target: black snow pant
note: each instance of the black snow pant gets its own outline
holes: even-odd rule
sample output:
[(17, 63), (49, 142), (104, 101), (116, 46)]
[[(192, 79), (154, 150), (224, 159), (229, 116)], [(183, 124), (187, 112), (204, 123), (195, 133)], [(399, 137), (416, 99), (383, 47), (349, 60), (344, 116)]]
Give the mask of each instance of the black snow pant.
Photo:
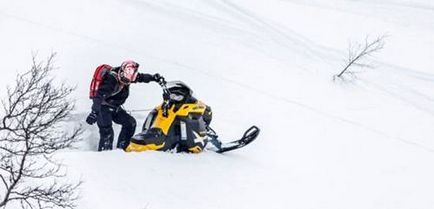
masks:
[(110, 107), (102, 104), (100, 112), (98, 115), (97, 124), (99, 128), (100, 138), (98, 147), (98, 151), (111, 150), (113, 146), (114, 134), (112, 125), (112, 121), (117, 124), (121, 124), (122, 128), (118, 138), (117, 146), (115, 147), (125, 150), (129, 143), (131, 138), (134, 134), (136, 126), (136, 120), (130, 115), (121, 107)]

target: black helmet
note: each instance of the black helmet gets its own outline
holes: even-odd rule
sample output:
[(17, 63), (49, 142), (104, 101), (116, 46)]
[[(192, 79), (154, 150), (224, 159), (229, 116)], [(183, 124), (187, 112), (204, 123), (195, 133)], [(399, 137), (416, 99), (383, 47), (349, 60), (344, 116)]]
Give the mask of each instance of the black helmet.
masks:
[(186, 101), (185, 100), (185, 99), (190, 98), (193, 94), (193, 92), (186, 84), (181, 81), (170, 81), (172, 82), (167, 82), (166, 86), (170, 94), (168, 95), (170, 100), (176, 102)]

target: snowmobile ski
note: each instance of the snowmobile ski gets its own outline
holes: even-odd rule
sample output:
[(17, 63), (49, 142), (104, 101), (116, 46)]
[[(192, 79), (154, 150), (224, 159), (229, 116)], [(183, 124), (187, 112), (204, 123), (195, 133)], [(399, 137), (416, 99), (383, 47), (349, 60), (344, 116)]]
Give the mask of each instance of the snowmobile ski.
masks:
[(229, 142), (221, 142), (213, 129), (209, 128), (207, 135), (208, 135), (208, 142), (214, 146), (207, 148), (207, 150), (210, 150), (218, 153), (222, 153), (230, 151), (241, 148), (249, 144), (255, 140), (259, 134), (260, 130), (257, 126), (253, 126), (246, 130), (245, 132), (241, 138), (237, 140)]

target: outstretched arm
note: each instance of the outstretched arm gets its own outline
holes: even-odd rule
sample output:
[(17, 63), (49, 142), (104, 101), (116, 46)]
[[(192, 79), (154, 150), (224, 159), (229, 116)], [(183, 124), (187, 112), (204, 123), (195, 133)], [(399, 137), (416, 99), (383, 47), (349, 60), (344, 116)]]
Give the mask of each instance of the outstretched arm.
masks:
[(154, 81), (153, 75), (145, 73), (138, 73), (137, 77), (136, 82), (143, 83), (148, 83), (152, 81)]
[(151, 75), (153, 74), (142, 73), (138, 73), (137, 77), (135, 82), (146, 83), (148, 83), (152, 81), (159, 82), (159, 80), (163, 78), (163, 77), (158, 74), (158, 73)]

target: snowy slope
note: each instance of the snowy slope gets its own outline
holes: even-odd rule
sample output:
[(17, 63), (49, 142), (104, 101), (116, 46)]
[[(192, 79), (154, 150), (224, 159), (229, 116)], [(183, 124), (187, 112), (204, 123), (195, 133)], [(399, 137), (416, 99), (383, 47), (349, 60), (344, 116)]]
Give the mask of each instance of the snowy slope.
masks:
[[(86, 139), (79, 145), (81, 149), (58, 154), (69, 166), (71, 177), (84, 179), (79, 208), (269, 208), (376, 209), (385, 208), (426, 209), (433, 208), (434, 176), (434, 128), (434, 70), (434, 28), (434, 3), (428, 0), (351, 1), (347, 0), (318, 1), (280, 0), (261, 1), (237, 0), (129, 0), (21, 1), (1, 0), (0, 5), (0, 60), (2, 64), (2, 86), (11, 82), (16, 72), (29, 67), (32, 49), (43, 58), (53, 51), (57, 52), (58, 77), (78, 87), (74, 95), (77, 100), (76, 123), (82, 123), (91, 104), (87, 97), (88, 83), (93, 69), (102, 62), (116, 65), (127, 59), (134, 59), (141, 63), (141, 71), (151, 73), (158, 72), (170, 80), (183, 80), (194, 89), (196, 96), (211, 106), (214, 113), (212, 125), (223, 139), (235, 138), (253, 123), (263, 129), (257, 141), (244, 149), (223, 155), (208, 152), (198, 155), (159, 153), (125, 153), (119, 150), (101, 153), (94, 152), (98, 135), (96, 126), (87, 126)], [(385, 49), (373, 59), (376, 68), (362, 71), (353, 83), (332, 82), (332, 76), (341, 69), (349, 40), (362, 40), (367, 35), (376, 36), (388, 33)], [(131, 110), (151, 108), (160, 102), (161, 89), (155, 84), (134, 85), (125, 108)], [(140, 125), (147, 112), (134, 112)]]

